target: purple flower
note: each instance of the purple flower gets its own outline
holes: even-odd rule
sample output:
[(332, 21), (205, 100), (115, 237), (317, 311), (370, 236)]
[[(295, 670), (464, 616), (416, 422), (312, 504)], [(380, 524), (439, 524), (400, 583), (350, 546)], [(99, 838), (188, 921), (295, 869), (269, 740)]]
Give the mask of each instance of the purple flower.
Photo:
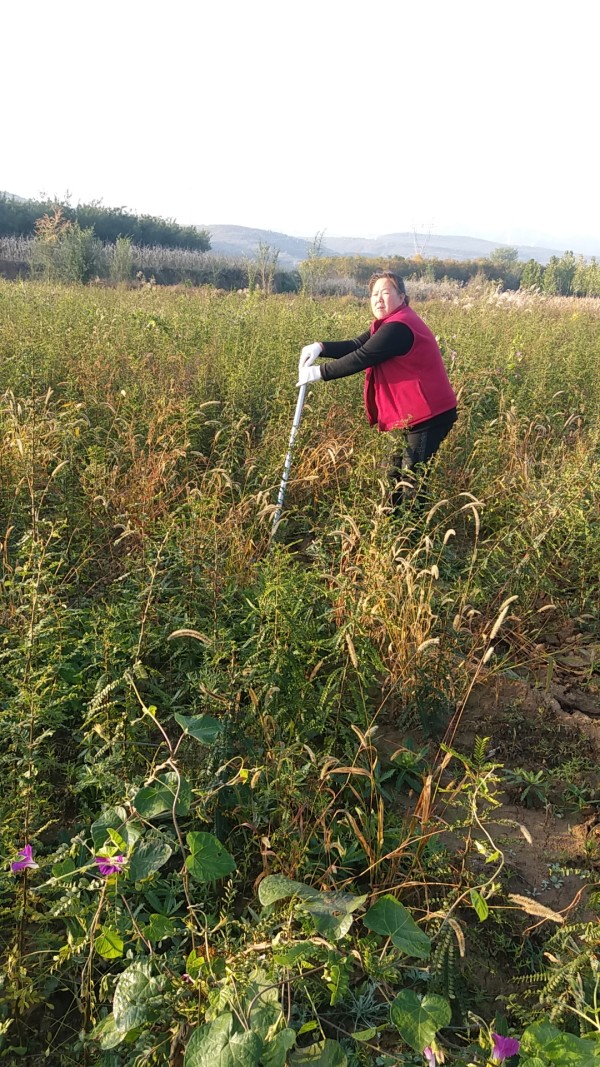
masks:
[(501, 1062), (515, 1055), (519, 1052), (520, 1042), (516, 1039), (492, 1033), (492, 1037), (494, 1041), (494, 1045), (492, 1051), (492, 1061)]
[(17, 873), (25, 869), (35, 869), (40, 866), (33, 860), (32, 850), (32, 846), (27, 843), (17, 854), (18, 859), (11, 863), (11, 870), (13, 873)]
[(120, 872), (125, 864), (125, 857), (121, 854), (110, 857), (102, 856), (94, 856), (94, 862), (98, 865), (99, 872), (102, 876), (107, 877), (113, 874)]
[(430, 1046), (428, 1046), (423, 1049), (423, 1055), (429, 1067), (436, 1067), (437, 1060), (435, 1054)]

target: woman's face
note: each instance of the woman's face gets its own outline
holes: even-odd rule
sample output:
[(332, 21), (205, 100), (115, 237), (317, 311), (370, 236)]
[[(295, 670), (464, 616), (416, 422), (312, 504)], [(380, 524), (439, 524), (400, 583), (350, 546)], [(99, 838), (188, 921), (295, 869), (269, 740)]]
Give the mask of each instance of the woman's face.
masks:
[(373, 314), (376, 319), (384, 319), (394, 311), (403, 306), (405, 299), (404, 294), (400, 294), (390, 279), (386, 278), (381, 278), (376, 281), (371, 292), (371, 306)]

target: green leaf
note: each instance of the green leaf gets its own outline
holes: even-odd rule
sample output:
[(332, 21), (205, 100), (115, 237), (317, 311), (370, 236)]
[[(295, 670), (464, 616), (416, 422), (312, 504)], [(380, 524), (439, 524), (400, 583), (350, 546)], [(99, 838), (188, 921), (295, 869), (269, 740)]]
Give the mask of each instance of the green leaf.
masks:
[(262, 1050), (262, 1043), (259, 1036), (249, 1031), (241, 1033), (233, 1033), (233, 1017), (229, 1012), (219, 1016), (212, 1022), (198, 1028), (192, 1033), (185, 1050), (184, 1067), (258, 1067)]
[(314, 898), (319, 896), (319, 891), (302, 883), (290, 879), (282, 875), (276, 874), (265, 877), (260, 883), (258, 889), (258, 895), (260, 902), (263, 906), (268, 906), (280, 900), (296, 896), (304, 898)]
[(191, 854), (185, 860), (187, 869), (196, 880), (203, 883), (210, 883), (227, 876), (236, 870), (236, 863), (233, 857), (224, 847), (214, 835), (204, 832), (190, 832), (185, 836)]
[(521, 1041), (521, 1053), (541, 1059), (544, 1064), (553, 1067), (600, 1067), (600, 1046), (594, 1041), (563, 1032), (546, 1020), (543, 1020), (530, 1026), (524, 1031)]
[(193, 978), (197, 978), (206, 965), (206, 959), (194, 949), (187, 955), (185, 971)]
[(369, 1042), (376, 1036), (377, 1032), (377, 1028), (372, 1028), (361, 1031), (352, 1032), (351, 1036), (355, 1041), (360, 1042)]
[(110, 1050), (122, 1043), (125, 1035), (116, 1028), (114, 1016), (112, 1012), (98, 1023), (90, 1035), (91, 1039), (99, 1044), (102, 1050)]
[(106, 843), (110, 839), (109, 828), (116, 830), (129, 848), (141, 835), (141, 827), (134, 822), (127, 822), (127, 813), (124, 807), (116, 807), (104, 810), (99, 817), (91, 826), (91, 833), (95, 852), (98, 852)]
[(559, 1037), (547, 1045), (544, 1051), (549, 1063), (554, 1067), (598, 1067), (600, 1063), (600, 1049), (596, 1043), (588, 1039), (578, 1037), (572, 1034), (561, 1033)]
[(527, 1053), (536, 1054), (557, 1037), (562, 1032), (547, 1020), (544, 1019), (529, 1026), (523, 1033), (521, 1041), (521, 1049), (523, 1053)]
[(144, 926), (142, 930), (143, 935), (152, 943), (156, 943), (167, 937), (171, 937), (182, 932), (182, 927), (181, 920), (176, 917), (172, 917), (159, 913), (151, 913), (149, 923)]
[(77, 869), (75, 863), (70, 857), (66, 857), (64, 860), (60, 861), (52, 866), (52, 877), (66, 880), (69, 876), (77, 873)]
[(265, 973), (259, 970), (255, 972), (245, 994), (245, 1013), (250, 1029), (259, 1034), (263, 1042), (274, 1038), (278, 1029), (281, 1029), (284, 1024), (284, 1016), (279, 997), (278, 987), (270, 983)]
[(307, 1033), (313, 1031), (318, 1028), (318, 1024), (316, 1020), (310, 1020), (302, 1025), (298, 1031), (297, 1037)]
[(204, 714), (197, 716), (187, 716), (174, 714), (174, 719), (180, 725), (184, 732), (198, 740), (204, 744), (209, 745), (214, 743), (222, 732), (223, 728), (223, 723), (208, 714)]
[(285, 1067), (287, 1060), (287, 1054), (294, 1047), (296, 1040), (296, 1034), (294, 1030), (290, 1028), (285, 1028), (277, 1033), (275, 1037), (269, 1041), (265, 1043), (260, 1061), (262, 1067)]
[(312, 917), (316, 930), (324, 936), (336, 940), (345, 935), (352, 925), (352, 912), (363, 904), (368, 897), (339, 892), (322, 892), (314, 888), (280, 875), (271, 875), (263, 879), (259, 885), (258, 894), (261, 904), (268, 906), (280, 900), (298, 896), (302, 899), (301, 909)]
[(489, 908), (486, 901), (476, 889), (472, 889), (470, 892), (471, 903), (477, 914), (480, 921), (481, 922), (485, 921), (489, 915)]
[(117, 932), (107, 927), (103, 926), (99, 935), (95, 938), (94, 945), (95, 949), (99, 955), (106, 959), (115, 959), (123, 956), (124, 943)]
[(317, 892), (315, 897), (302, 902), (301, 909), (311, 915), (317, 931), (324, 936), (333, 940), (337, 940), (344, 936), (349, 930), (353, 922), (352, 912), (366, 901), (367, 896), (358, 896), (341, 892)]
[(151, 834), (146, 837), (136, 844), (129, 863), (128, 872), (130, 878), (135, 882), (141, 881), (154, 873), (167, 862), (173, 852), (171, 846), (161, 834)]
[[(138, 791), (133, 802), (135, 808), (141, 816), (147, 819), (151, 819), (168, 812), (172, 812), (176, 795), (178, 796), (176, 808), (176, 815), (188, 815), (191, 804), (191, 788), (188, 782), (183, 778), (179, 780), (177, 775), (173, 772), (168, 772)], [(177, 795), (178, 781), (179, 781), (179, 792)]]
[(111, 827), (108, 827), (108, 835), (111, 841), (116, 847), (118, 851), (122, 853), (127, 851), (127, 843), (118, 831)]
[(327, 958), (328, 954), (328, 950), (322, 945), (318, 945), (308, 939), (282, 946), (274, 945), (273, 961), (281, 966), (288, 966), (292, 965), (298, 961), (302, 962), (317, 959)]
[(436, 994), (426, 994), (421, 1000), (413, 990), (405, 989), (394, 1000), (390, 1009), (391, 1020), (398, 1030), (404, 1041), (419, 1053), (433, 1041), (438, 1031), (449, 1024), (451, 1019), (451, 1010), (449, 1002), (443, 997)]
[(376, 933), (390, 937), (394, 945), (408, 955), (421, 959), (426, 959), (430, 956), (431, 948), (431, 941), (427, 934), (416, 924), (408, 910), (392, 896), (388, 894), (379, 899), (367, 912), (363, 920), (366, 927)]
[(289, 1060), (291, 1067), (347, 1067), (347, 1057), (342, 1047), (337, 1040), (326, 1039), (304, 1049), (298, 1049), (290, 1055)]
[(152, 977), (151, 964), (145, 960), (135, 962), (118, 976), (113, 1001), (113, 1012), (117, 1029), (124, 1034), (137, 1027), (141, 1027), (153, 1020), (155, 1010), (162, 1000), (161, 987), (157, 979)]

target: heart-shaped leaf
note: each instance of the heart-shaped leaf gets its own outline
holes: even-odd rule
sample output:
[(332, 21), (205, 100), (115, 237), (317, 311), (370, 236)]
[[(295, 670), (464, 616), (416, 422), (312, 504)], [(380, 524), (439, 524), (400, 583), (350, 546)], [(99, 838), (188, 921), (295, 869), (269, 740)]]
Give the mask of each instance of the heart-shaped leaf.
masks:
[(91, 833), (95, 852), (99, 852), (110, 838), (109, 828), (116, 830), (122, 839), (130, 846), (140, 837), (142, 831), (139, 823), (127, 821), (128, 817), (125, 808), (119, 806), (114, 808), (106, 809), (91, 826)]
[(431, 942), (427, 934), (416, 924), (408, 910), (391, 895), (387, 894), (378, 900), (365, 915), (363, 920), (366, 927), (376, 933), (390, 937), (394, 945), (408, 955), (421, 959), (425, 959), (429, 957), (431, 950)]
[(160, 834), (151, 834), (146, 837), (136, 844), (129, 863), (128, 872), (130, 878), (135, 882), (141, 881), (157, 871), (167, 862), (173, 850), (167, 840)]
[(283, 875), (276, 874), (265, 877), (260, 883), (258, 889), (259, 902), (265, 907), (281, 900), (296, 896), (308, 899), (318, 898), (319, 891), (300, 882), (290, 879)]
[(115, 959), (123, 956), (124, 942), (117, 932), (107, 927), (102, 927), (101, 931), (95, 939), (94, 946), (97, 953), (105, 959)]
[(296, 1034), (294, 1030), (289, 1027), (279, 1031), (273, 1039), (265, 1042), (260, 1061), (262, 1067), (285, 1067), (287, 1060), (287, 1054), (293, 1048), (296, 1041)]
[(443, 997), (436, 994), (426, 994), (421, 1000), (413, 990), (405, 989), (394, 1000), (390, 1009), (391, 1020), (406, 1043), (419, 1052), (431, 1044), (439, 1030), (450, 1023), (451, 1017), (450, 1003)]
[(350, 929), (353, 919), (352, 912), (364, 903), (367, 897), (340, 892), (319, 892), (315, 897), (302, 902), (301, 909), (311, 915), (317, 931), (325, 937), (337, 940), (344, 936)]
[(210, 1023), (196, 1029), (192, 1034), (185, 1050), (184, 1067), (258, 1067), (262, 1050), (262, 1043), (258, 1035), (248, 1031), (233, 1033), (233, 1016), (229, 1013), (225, 1013)]
[(175, 811), (177, 815), (187, 815), (190, 809), (191, 801), (191, 788), (188, 782), (173, 772), (168, 772), (138, 791), (133, 802), (135, 808), (143, 818), (151, 819), (172, 811), (176, 796), (177, 800)]
[(142, 931), (147, 940), (152, 943), (156, 943), (168, 937), (174, 936), (183, 931), (182, 922), (178, 917), (169, 916), (159, 913), (152, 913), (150, 916), (150, 921), (143, 927)]
[(303, 1049), (299, 1049), (290, 1055), (289, 1060), (291, 1067), (347, 1067), (347, 1056), (338, 1041), (331, 1039), (326, 1039)]
[(187, 716), (174, 714), (174, 719), (180, 726), (185, 733), (193, 737), (202, 743), (208, 745), (213, 744), (221, 733), (223, 729), (223, 724), (215, 718), (207, 714), (203, 714), (198, 716)]
[(149, 1023), (153, 1020), (156, 1009), (162, 999), (162, 991), (158, 980), (152, 976), (151, 965), (147, 960), (135, 962), (118, 976), (113, 1001), (113, 1011), (116, 1027), (122, 1033)]
[(200, 882), (210, 883), (227, 876), (236, 869), (236, 863), (233, 857), (224, 847), (214, 835), (204, 832), (189, 832), (186, 836), (186, 840), (191, 853), (186, 859), (185, 863), (193, 878)]
[(544, 1063), (556, 1067), (600, 1067), (600, 1046), (594, 1041), (563, 1032), (547, 1020), (542, 1020), (531, 1025), (523, 1032), (520, 1051), (522, 1060), (527, 1055), (533, 1059), (538, 1058)]
[(114, 1017), (112, 1012), (101, 1020), (96, 1026), (90, 1035), (91, 1039), (99, 1044), (101, 1049), (106, 1050), (110, 1050), (116, 1047), (123, 1042), (125, 1035), (116, 1028)]

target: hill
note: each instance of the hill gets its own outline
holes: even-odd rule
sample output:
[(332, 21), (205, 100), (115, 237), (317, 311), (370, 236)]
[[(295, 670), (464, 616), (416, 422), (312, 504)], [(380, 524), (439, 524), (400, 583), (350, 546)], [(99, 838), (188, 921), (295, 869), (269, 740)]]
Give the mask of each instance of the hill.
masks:
[[(391, 256), (395, 255), (411, 257), (418, 253), (427, 258), (462, 260), (486, 258), (498, 247), (507, 247), (499, 243), (479, 238), (398, 232), (372, 238), (350, 237), (329, 237), (320, 250), (323, 256), (340, 255)], [(211, 232), (211, 247), (213, 251), (229, 256), (255, 256), (260, 241), (280, 250), (279, 263), (285, 267), (293, 267), (306, 257), (311, 241), (274, 231), (249, 228), (238, 225), (206, 225), (201, 226)], [(530, 246), (519, 246), (519, 260), (534, 259), (545, 265), (552, 255), (562, 256), (564, 250)]]
[[(499, 242), (465, 236), (425, 234), (406, 231), (386, 234), (372, 238), (345, 236), (328, 238), (321, 248), (321, 255), (404, 256), (408, 258), (420, 253), (423, 257), (463, 261), (488, 257), (497, 247), (508, 247)], [(212, 251), (228, 257), (255, 257), (260, 243), (279, 249), (279, 265), (290, 270), (307, 258), (312, 240), (275, 231), (228, 224), (201, 224), (195, 228), (210, 231)], [(524, 245), (518, 247), (520, 261), (534, 259), (545, 266), (554, 254), (560, 258), (566, 250)], [(22, 203), (27, 199), (16, 194), (0, 191), (0, 196)]]
[[(283, 267), (292, 268), (307, 257), (311, 241), (282, 233), (268, 230), (248, 228), (240, 225), (207, 225), (199, 228), (208, 230), (211, 236), (211, 250), (222, 255), (251, 257), (255, 256), (260, 243), (279, 249), (279, 264)], [(322, 246), (321, 253), (326, 256), (332, 256), (337, 254), (333, 248), (326, 248)]]

